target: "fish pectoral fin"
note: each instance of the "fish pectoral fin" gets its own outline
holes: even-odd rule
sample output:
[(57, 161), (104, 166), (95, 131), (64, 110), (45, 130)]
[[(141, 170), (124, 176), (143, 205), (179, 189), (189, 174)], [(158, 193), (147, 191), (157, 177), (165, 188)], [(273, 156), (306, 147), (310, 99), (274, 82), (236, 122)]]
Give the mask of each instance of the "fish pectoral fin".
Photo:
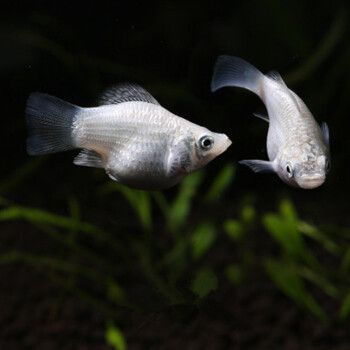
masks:
[(240, 163), (238, 164), (242, 164), (247, 166), (257, 173), (261, 172), (262, 173), (275, 172), (275, 170), (272, 162), (271, 161), (257, 160), (243, 160), (238, 162)]
[(269, 119), (268, 115), (257, 113), (253, 113), (254, 116), (263, 120), (269, 123)]
[(102, 159), (100, 155), (96, 152), (91, 150), (84, 149), (74, 158), (73, 162), (75, 165), (91, 167), (102, 168), (104, 167)]
[(188, 172), (185, 167), (183, 167), (180, 163), (176, 162), (177, 163), (172, 163), (168, 169), (167, 174), (170, 177), (174, 177), (184, 175), (186, 175)]
[(191, 162), (189, 151), (185, 143), (181, 143), (174, 146), (170, 152), (167, 161), (167, 165), (166, 172), (168, 177), (174, 177), (184, 175), (188, 173), (190, 168)]
[(108, 170), (106, 170), (106, 174), (110, 177), (110, 179), (114, 180), (112, 181), (120, 182), (119, 178), (114, 174), (113, 174)]
[(329, 138), (330, 140), (329, 132), (329, 128), (326, 122), (324, 122), (321, 124), (321, 128), (323, 136), (325, 142), (329, 147)]
[(122, 83), (111, 87), (104, 91), (100, 96), (98, 101), (100, 105), (105, 105), (118, 104), (124, 102), (136, 101), (143, 102), (147, 102), (152, 104), (159, 105), (159, 103), (150, 93), (140, 86), (134, 83), (129, 83), (125, 82), (127, 83)]

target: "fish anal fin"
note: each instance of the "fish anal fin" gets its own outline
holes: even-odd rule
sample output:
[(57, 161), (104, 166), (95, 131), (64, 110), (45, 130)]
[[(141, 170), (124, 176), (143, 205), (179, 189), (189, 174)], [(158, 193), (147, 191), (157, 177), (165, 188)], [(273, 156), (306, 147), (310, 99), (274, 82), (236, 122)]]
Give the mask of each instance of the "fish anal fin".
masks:
[(111, 87), (105, 90), (100, 96), (98, 101), (99, 105), (105, 105), (118, 104), (124, 102), (132, 102), (130, 101), (138, 102), (136, 101), (143, 102), (147, 102), (153, 104), (159, 105), (158, 101), (147, 91), (139, 85), (134, 83), (130, 83), (126, 82), (127, 83), (121, 83)]
[(275, 172), (275, 170), (272, 162), (271, 161), (257, 160), (243, 160), (238, 162), (241, 163), (239, 164), (245, 165), (252, 169), (254, 172), (259, 173), (264, 173)]
[(104, 167), (102, 158), (97, 152), (90, 150), (84, 149), (74, 158), (73, 162), (75, 165), (91, 167), (99, 168), (103, 168)]
[(110, 168), (109, 170), (107, 167), (106, 172), (106, 173), (109, 177), (109, 178), (113, 180), (113, 181), (120, 182), (120, 180), (116, 174), (114, 173), (116, 172), (112, 172)]

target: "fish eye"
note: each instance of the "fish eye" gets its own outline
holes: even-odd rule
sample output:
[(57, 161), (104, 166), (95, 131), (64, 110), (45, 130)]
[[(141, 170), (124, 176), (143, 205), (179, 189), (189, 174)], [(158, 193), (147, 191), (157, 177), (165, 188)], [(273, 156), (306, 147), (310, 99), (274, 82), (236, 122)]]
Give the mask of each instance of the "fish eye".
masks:
[(286, 170), (289, 177), (291, 178), (293, 175), (293, 170), (291, 165), (289, 164), (286, 165)]
[(214, 141), (212, 137), (208, 136), (202, 136), (199, 140), (199, 144), (202, 150), (207, 150), (211, 149), (214, 143)]

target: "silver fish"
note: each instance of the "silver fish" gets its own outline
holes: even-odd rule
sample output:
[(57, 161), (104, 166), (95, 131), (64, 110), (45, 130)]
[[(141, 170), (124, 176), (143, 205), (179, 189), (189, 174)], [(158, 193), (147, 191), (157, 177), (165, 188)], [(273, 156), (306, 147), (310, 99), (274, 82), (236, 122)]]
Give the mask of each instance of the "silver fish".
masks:
[(267, 138), (267, 149), (269, 161), (259, 160), (244, 160), (239, 163), (249, 166), (254, 172), (276, 172), (283, 181), (292, 186), (307, 189), (312, 189), (321, 185), (325, 180), (330, 167), (329, 138), (329, 130), (326, 122), (320, 127), (303, 101), (293, 91), (288, 88), (278, 72), (272, 72), (265, 75), (249, 63), (237, 57), (223, 55), (218, 58), (215, 66), (211, 86), (212, 91), (228, 86), (233, 86), (247, 89), (258, 95), (264, 103), (268, 112), (268, 116), (255, 115), (269, 122), (269, 126)]
[(187, 174), (205, 165), (227, 149), (232, 143), (226, 135), (212, 132), (205, 128), (192, 123), (166, 110), (145, 90), (136, 84), (125, 83), (114, 87), (106, 91), (100, 98), (100, 106), (91, 108), (82, 108), (52, 96), (40, 93), (32, 93), (28, 99), (26, 109), (27, 124), (29, 131), (27, 142), (27, 152), (31, 155), (48, 154), (78, 148), (83, 149), (74, 160), (74, 164), (91, 167), (104, 168), (107, 174), (114, 180), (131, 187), (147, 190), (157, 190), (167, 188), (177, 183)]

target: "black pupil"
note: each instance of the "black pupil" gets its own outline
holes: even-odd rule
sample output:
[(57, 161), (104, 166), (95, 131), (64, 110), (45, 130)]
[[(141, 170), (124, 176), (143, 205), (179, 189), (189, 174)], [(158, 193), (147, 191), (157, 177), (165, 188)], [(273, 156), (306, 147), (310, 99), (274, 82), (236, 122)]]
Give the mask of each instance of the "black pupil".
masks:
[(286, 169), (289, 174), (291, 171), (289, 166), (287, 166)]
[(209, 138), (205, 138), (202, 142), (202, 146), (205, 148), (206, 148), (210, 147), (212, 142)]

